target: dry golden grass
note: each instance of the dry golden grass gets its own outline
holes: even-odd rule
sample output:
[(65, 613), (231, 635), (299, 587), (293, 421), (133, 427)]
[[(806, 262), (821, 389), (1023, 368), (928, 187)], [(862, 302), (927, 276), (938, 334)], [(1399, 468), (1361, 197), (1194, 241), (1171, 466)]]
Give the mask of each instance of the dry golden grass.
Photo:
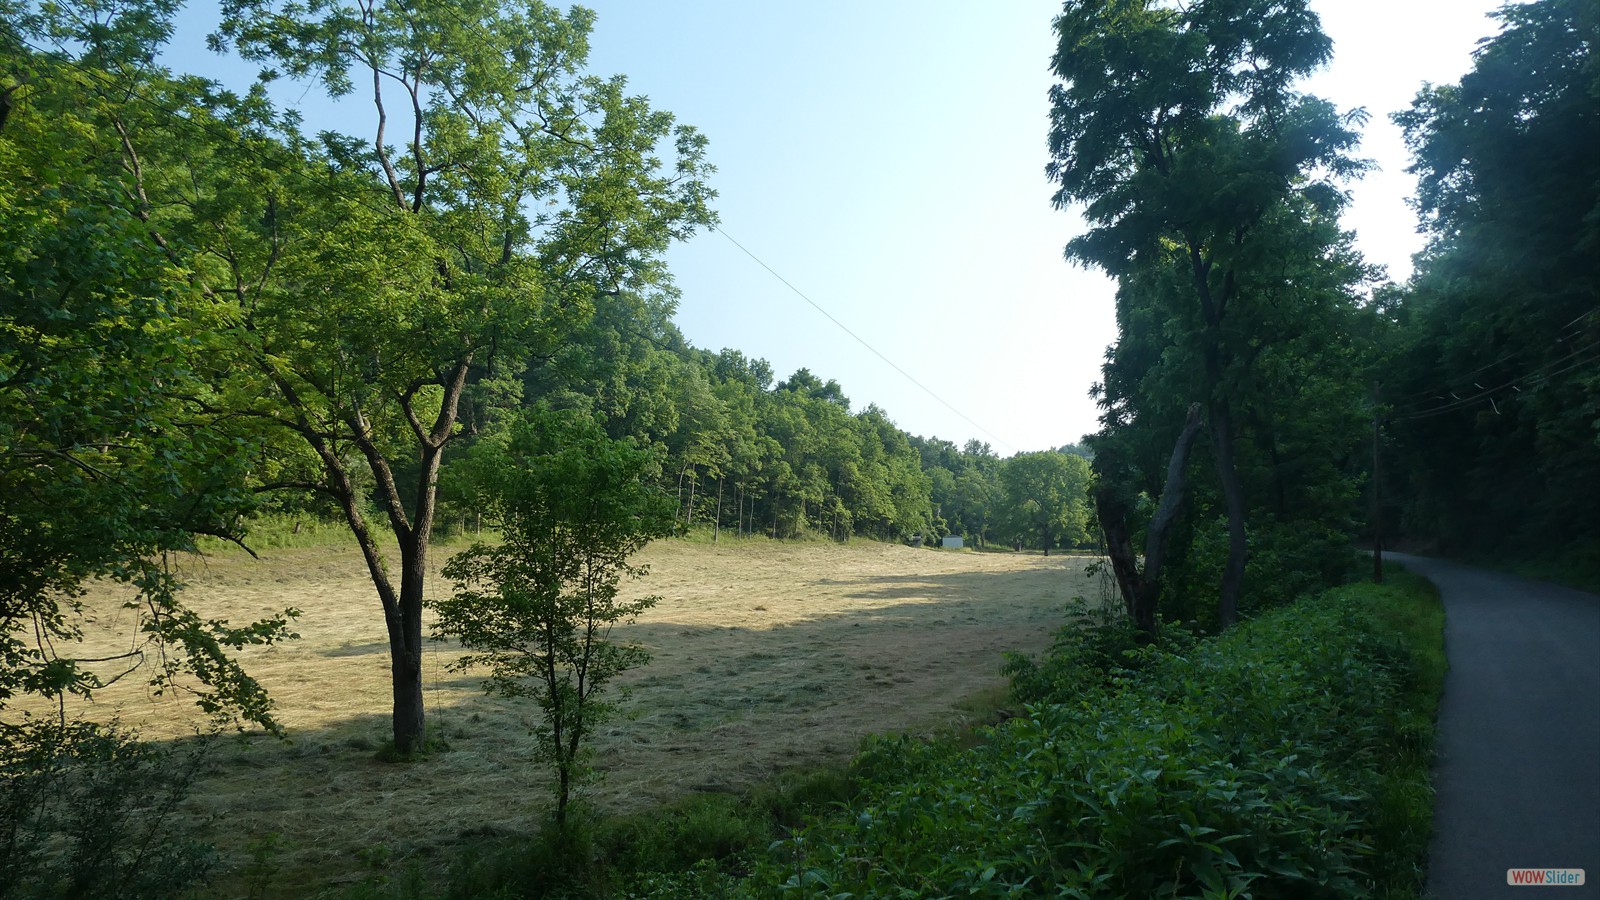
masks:
[[(920, 550), (876, 543), (779, 543), (753, 540), (710, 545), (666, 541), (640, 554), (653, 572), (631, 589), (664, 597), (638, 624), (617, 629), (616, 638), (641, 642), (655, 655), (652, 664), (625, 676), (627, 717), (606, 726), (593, 742), (604, 778), (582, 797), (602, 812), (635, 812), (691, 791), (739, 791), (784, 769), (845, 760), (868, 733), (939, 729), (963, 722), (963, 699), (997, 690), (1003, 650), (1041, 650), (1062, 620), (1065, 604), (1088, 589), (1081, 558)], [(363, 876), (359, 853), (381, 846), (386, 854), (427, 860), (466, 840), (533, 829), (550, 808), (549, 779), (530, 759), (528, 725), (538, 710), (483, 696), (478, 676), (450, 671), (458, 646), (435, 643), (424, 667), (430, 732), (447, 746), (419, 763), (387, 764), (374, 758), (389, 734), (390, 695), (387, 645), (377, 600), (358, 555), (346, 547), (275, 550), (263, 561), (229, 554), (189, 562), (187, 600), (206, 615), (244, 621), (291, 605), (303, 609), (297, 642), (246, 651), (243, 663), (274, 695), (288, 741), (257, 735), (223, 743), (188, 803), (190, 814), (217, 817), (213, 837), (236, 865), (250, 842), (281, 834), (283, 882), (291, 892)], [(188, 734), (198, 715), (183, 698), (153, 698), (130, 678), (103, 692), (86, 714), (137, 726), (147, 738)], [(128, 616), (109, 589), (90, 598), (100, 618), (89, 631), (89, 654), (128, 644)], [(437, 577), (430, 589), (449, 590)]]

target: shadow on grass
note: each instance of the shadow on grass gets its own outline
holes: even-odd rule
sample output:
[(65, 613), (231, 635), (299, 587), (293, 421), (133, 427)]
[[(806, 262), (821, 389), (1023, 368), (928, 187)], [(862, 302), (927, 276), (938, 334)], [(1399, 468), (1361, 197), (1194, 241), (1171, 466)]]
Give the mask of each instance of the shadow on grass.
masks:
[[(848, 578), (833, 581), (852, 605), (770, 627), (671, 622), (669, 613), (615, 629), (614, 639), (644, 644), (655, 661), (618, 679), (616, 699), (625, 715), (594, 734), (595, 762), (608, 779), (587, 796), (596, 809), (636, 814), (690, 794), (747, 791), (784, 770), (844, 763), (865, 734), (927, 728), (930, 720), (985, 714), (959, 707), (970, 694), (994, 691), (1004, 650), (1042, 649), (1063, 622), (1068, 601), (1088, 587), (1075, 563), (1044, 584), (1003, 572)], [(275, 874), (267, 896), (301, 896), (394, 874), (413, 864), (436, 874), (448, 860), (481, 841), (535, 832), (550, 808), (550, 778), (538, 762), (530, 728), (539, 715), (532, 702), (515, 703), (482, 694), (482, 674), (453, 671), (424, 657), (431, 750), (419, 759), (396, 763), (379, 759), (392, 734), (387, 698), (354, 700), (346, 715), (298, 728), (293, 707), (279, 711), (290, 727), (286, 741), (258, 733), (220, 742), (183, 813), (210, 826), (227, 865), (216, 895), (246, 896), (245, 878), (270, 843)], [(369, 641), (340, 648), (301, 651), (312, 672), (321, 658), (365, 656), (376, 666), (387, 644)], [(426, 651), (450, 652), (456, 645), (440, 642)]]

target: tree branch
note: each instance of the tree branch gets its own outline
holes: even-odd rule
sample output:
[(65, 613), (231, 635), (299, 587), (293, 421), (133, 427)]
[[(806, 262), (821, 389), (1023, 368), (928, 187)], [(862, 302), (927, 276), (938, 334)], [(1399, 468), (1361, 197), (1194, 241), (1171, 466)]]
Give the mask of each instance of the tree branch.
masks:
[(253, 559), (260, 559), (259, 555), (251, 548), (237, 535), (217, 529), (205, 528), (191, 528), (187, 530), (195, 534), (207, 535), (221, 539), (237, 545), (248, 553)]
[(358, 411), (352, 410), (346, 417), (346, 424), (351, 433), (351, 440), (366, 460), (377, 482), (378, 494), (396, 536), (403, 545), (409, 538), (412, 532), (412, 523), (404, 508), (392, 470), (383, 454), (372, 440), (370, 430)]
[[(383, 102), (381, 84), (382, 70), (374, 57), (368, 61), (373, 75), (373, 99), (378, 115), (378, 120), (374, 143), (376, 155), (384, 172), (398, 207), (403, 210), (408, 207), (398, 173), (389, 155), (384, 143), (387, 119), (386, 110)], [(364, 12), (364, 18), (370, 19), (370, 12)]]

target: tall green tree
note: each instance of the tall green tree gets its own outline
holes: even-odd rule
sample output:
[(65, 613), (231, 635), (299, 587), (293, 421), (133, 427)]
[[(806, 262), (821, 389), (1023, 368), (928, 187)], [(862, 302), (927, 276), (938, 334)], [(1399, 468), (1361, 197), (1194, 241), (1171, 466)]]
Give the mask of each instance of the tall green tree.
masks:
[[(14, 736), (10, 700), (25, 693), (58, 701), (68, 695), (90, 696), (100, 684), (148, 662), (158, 686), (192, 688), (206, 712), (277, 728), (267, 695), (228, 651), (285, 637), (292, 610), (243, 627), (204, 617), (183, 602), (180, 581), (166, 564), (168, 553), (194, 550), (196, 534), (235, 538), (254, 498), (243, 486), (254, 448), (241, 433), (211, 427), (187, 396), (205, 389), (201, 365), (211, 307), (129, 198), (137, 196), (139, 180), (118, 131), (121, 100), (130, 94), (170, 91), (174, 85), (144, 50), (166, 36), (165, 7), (133, 3), (109, 10), (81, 9), (68, 18), (43, 15), (30, 7), (3, 4), (6, 26), (0, 29), (0, 89), (7, 106), (0, 127), (0, 744)], [(86, 661), (74, 650), (83, 620), (82, 595), (92, 578), (111, 578), (136, 587), (134, 648), (117, 660)]]
[[(196, 210), (182, 235), (215, 294), (230, 303), (237, 326), (228, 333), (227, 414), (247, 414), (300, 440), (309, 451), (301, 475), (281, 482), (332, 496), (362, 548), (388, 630), (394, 697), (394, 742), (401, 753), (419, 750), (424, 741), (421, 616), (441, 461), (456, 436), (462, 399), (477, 378), (520, 367), (588, 315), (601, 294), (650, 290), (666, 279), (659, 257), (669, 243), (709, 220), (704, 138), (626, 91), (625, 81), (583, 74), (593, 14), (579, 8), (564, 14), (541, 3), (270, 3), (229, 0), (213, 44), (292, 76), (317, 81), (332, 98), (361, 97), (370, 103), (367, 134), (327, 134), (313, 147), (283, 125), (264, 138), (289, 154), (240, 153), (240, 141), (228, 141), (184, 208)], [(369, 475), (382, 522), (399, 544), (398, 584), (387, 567), (367, 515), (362, 483)]]
[[(1227, 557), (1220, 580), (1219, 617), (1225, 625), (1235, 620), (1246, 569), (1249, 499), (1241, 476), (1238, 443), (1248, 403), (1240, 384), (1259, 348), (1267, 346), (1259, 324), (1268, 310), (1300, 300), (1300, 279), (1339, 244), (1335, 217), (1345, 198), (1333, 182), (1362, 169), (1348, 154), (1357, 136), (1327, 102), (1294, 91), (1296, 80), (1328, 61), (1332, 45), (1304, 0), (1204, 0), (1188, 4), (1154, 0), (1068, 0), (1055, 24), (1058, 45), (1052, 66), (1061, 83), (1052, 88), (1051, 162), (1046, 171), (1057, 184), (1057, 207), (1081, 206), (1090, 228), (1066, 246), (1069, 259), (1105, 270), (1119, 281), (1119, 338), (1107, 368), (1139, 356), (1146, 367), (1167, 363), (1163, 383), (1138, 378), (1137, 392), (1165, 392), (1159, 410), (1115, 390), (1108, 375), (1102, 434), (1093, 443), (1100, 479), (1109, 487), (1128, 480), (1128, 469), (1160, 470), (1163, 442), (1150, 433), (1179, 434), (1189, 402), (1202, 403), (1227, 527)], [(1124, 518), (1132, 513), (1135, 490), (1106, 491), (1102, 520)], [(1145, 415), (1166, 419), (1162, 427), (1146, 423), (1146, 438), (1128, 434)], [(1138, 464), (1123, 462), (1132, 452), (1143, 457)], [(1329, 273), (1336, 287), (1344, 273)]]
[[(68, 7), (76, 16), (47, 16), (32, 5), (0, 2), (0, 897), (89, 896), (170, 897), (195, 885), (215, 866), (215, 853), (172, 817), (198, 770), (199, 750), (187, 759), (111, 724), (74, 720), (67, 698), (89, 698), (112, 681), (146, 677), (158, 692), (191, 693), (216, 727), (248, 721), (277, 732), (270, 697), (236, 660), (232, 651), (285, 638), (293, 609), (241, 626), (207, 616), (183, 591), (170, 556), (196, 549), (196, 535), (240, 536), (240, 520), (256, 506), (243, 482), (257, 450), (246, 435), (210, 424), (185, 395), (206, 389), (200, 364), (209, 304), (129, 202), (137, 183), (116, 128), (118, 105), (128, 94), (169, 92), (174, 82), (143, 51), (167, 33), (163, 3)], [(84, 652), (85, 593), (94, 579), (122, 582), (134, 590), (117, 620), (129, 623), (126, 650), (109, 658)]]
[(1017, 542), (1040, 547), (1047, 557), (1051, 548), (1071, 546), (1088, 540), (1090, 515), (1088, 507), (1091, 472), (1088, 462), (1081, 457), (1052, 451), (1018, 454), (1004, 461), (1000, 467), (999, 478), (1005, 497), (1004, 521), (1007, 533)]

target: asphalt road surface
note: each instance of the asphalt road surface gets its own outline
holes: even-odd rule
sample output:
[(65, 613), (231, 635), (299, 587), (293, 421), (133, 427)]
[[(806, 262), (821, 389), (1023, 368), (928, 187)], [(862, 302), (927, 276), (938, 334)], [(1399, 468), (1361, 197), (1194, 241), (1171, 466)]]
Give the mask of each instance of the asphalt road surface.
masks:
[[(1529, 887), (1507, 885), (1508, 868), (1585, 869), (1584, 885), (1556, 889), (1553, 897), (1600, 897), (1600, 596), (1439, 560), (1392, 553), (1391, 557), (1437, 584), (1446, 610), (1445, 642), (1449, 664), (1439, 714), (1434, 833), (1430, 850), (1428, 891), (1439, 900), (1530, 896)], [(1535, 888), (1532, 896), (1550, 896)]]

